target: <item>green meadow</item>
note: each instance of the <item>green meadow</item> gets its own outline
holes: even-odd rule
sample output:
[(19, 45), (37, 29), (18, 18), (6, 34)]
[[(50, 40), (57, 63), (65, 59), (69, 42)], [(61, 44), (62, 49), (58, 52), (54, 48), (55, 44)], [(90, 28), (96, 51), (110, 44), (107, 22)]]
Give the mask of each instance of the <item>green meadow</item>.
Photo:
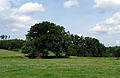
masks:
[(4, 50), (0, 50), (0, 78), (120, 78), (120, 59), (118, 58), (109, 58), (105, 57), (101, 58), (91, 57), (80, 57), (62, 58), (44, 59), (31, 59), (24, 57), (24, 55), (18, 52)]

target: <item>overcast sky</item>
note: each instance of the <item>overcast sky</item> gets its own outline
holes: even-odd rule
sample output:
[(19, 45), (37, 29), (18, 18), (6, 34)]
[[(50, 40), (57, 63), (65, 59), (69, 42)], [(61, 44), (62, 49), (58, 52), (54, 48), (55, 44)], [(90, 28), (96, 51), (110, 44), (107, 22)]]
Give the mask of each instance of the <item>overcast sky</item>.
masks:
[(35, 24), (43, 21), (49, 21), (63, 26), (73, 34), (76, 34), (86, 36), (94, 37), (100, 40), (100, 42), (106, 45), (107, 46), (113, 46), (120, 45), (120, 0), (0, 0), (0, 35), (5, 34), (11, 35), (11, 38), (16, 38), (25, 39), (25, 35), (31, 26)]

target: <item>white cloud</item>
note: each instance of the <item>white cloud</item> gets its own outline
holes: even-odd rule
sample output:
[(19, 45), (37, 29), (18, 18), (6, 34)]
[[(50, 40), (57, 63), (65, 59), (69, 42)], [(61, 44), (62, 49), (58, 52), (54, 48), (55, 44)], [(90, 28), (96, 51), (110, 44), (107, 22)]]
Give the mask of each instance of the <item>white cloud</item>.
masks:
[(96, 26), (90, 29), (90, 32), (96, 34), (98, 34), (107, 33), (108, 29), (105, 27), (98, 24), (96, 24)]
[(120, 0), (94, 0), (95, 6), (94, 4), (94, 8), (109, 9), (116, 10), (120, 10)]
[(64, 7), (67, 8), (74, 6), (78, 6), (79, 4), (78, 0), (69, 0), (65, 2), (64, 3)]
[(112, 17), (106, 19), (100, 23), (96, 24), (93, 28), (90, 29), (90, 32), (97, 34), (104, 34), (102, 33), (111, 34), (119, 34), (120, 32), (120, 11), (119, 13), (120, 9), (120, 0), (94, 0), (95, 6), (94, 4), (94, 8), (104, 9), (102, 10), (106, 11), (109, 10), (113, 11), (114, 10), (119, 11), (116, 13), (112, 15), (114, 16), (110, 16)]
[(38, 3), (34, 3), (30, 2), (25, 4), (24, 4), (19, 8), (19, 12), (24, 13), (36, 12), (45, 11), (45, 9), (42, 4)]
[(8, 0), (0, 0), (0, 11), (3, 11), (10, 8), (10, 2), (9, 4)]
[(93, 33), (100, 34), (100, 33), (113, 34), (119, 34), (120, 32), (120, 12), (116, 12), (118, 13), (115, 13), (112, 17), (105, 20), (101, 23), (97, 24), (95, 25), (97, 26), (95, 26), (89, 30)]
[[(30, 7), (31, 7), (31, 11), (28, 7), (28, 5), (25, 7), (27, 8), (25, 8), (24, 4), (19, 8), (14, 8), (10, 5), (13, 5), (11, 4), (11, 0), (0, 0), (0, 25), (11, 28), (11, 31), (15, 32), (22, 28), (28, 28), (32, 25), (38, 22), (38, 20), (33, 17), (29, 15), (23, 14), (25, 13), (20, 13), (19, 9), (20, 11), (20, 9), (25, 10), (26, 10), (26, 12), (42, 11), (45, 10), (41, 8), (43, 7), (42, 4), (36, 3), (25, 3), (28, 4), (32, 4), (33, 5), (29, 5), (29, 6)], [(24, 9), (22, 9), (23, 7)], [(34, 8), (34, 10), (32, 9)], [(24, 10), (23, 12), (25, 12)], [(33, 6), (34, 4), (34, 7)]]
[(116, 44), (120, 44), (120, 40), (116, 40)]
[[(29, 16), (23, 15), (13, 15), (15, 16), (11, 16), (7, 19), (5, 20), (9, 22), (5, 24), (7, 25), (6, 26), (10, 27), (21, 28), (29, 28), (30, 26), (31, 25), (32, 25), (38, 21), (36, 20), (35, 20)], [(13, 20), (10, 20), (11, 19)]]

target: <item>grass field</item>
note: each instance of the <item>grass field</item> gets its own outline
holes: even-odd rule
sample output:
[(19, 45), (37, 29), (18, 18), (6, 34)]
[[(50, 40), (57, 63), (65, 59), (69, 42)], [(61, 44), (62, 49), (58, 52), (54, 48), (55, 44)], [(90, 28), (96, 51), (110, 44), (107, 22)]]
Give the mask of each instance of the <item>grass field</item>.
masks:
[(23, 54), (16, 52), (9, 51), (5, 50), (0, 50), (0, 78), (120, 78), (120, 60), (119, 60), (115, 58), (104, 58), (80, 57), (69, 58), (55, 59), (31, 59), (25, 58), (24, 59)]

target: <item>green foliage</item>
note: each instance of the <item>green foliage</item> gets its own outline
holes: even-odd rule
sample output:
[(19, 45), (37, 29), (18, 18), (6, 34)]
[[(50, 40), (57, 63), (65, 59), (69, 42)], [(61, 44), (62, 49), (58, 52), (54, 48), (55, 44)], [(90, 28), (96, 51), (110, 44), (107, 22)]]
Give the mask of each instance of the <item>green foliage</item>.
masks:
[(81, 56), (92, 57), (101, 57), (106, 56), (104, 54), (106, 53), (106, 49), (104, 45), (100, 43), (97, 39), (89, 37), (85, 37), (85, 39), (83, 36), (79, 37), (78, 35), (71, 35), (72, 39), (72, 41), (75, 53), (73, 51), (73, 55)]
[(107, 56), (116, 57), (120, 57), (120, 46), (116, 46), (114, 47), (108, 47), (106, 48)]
[(0, 49), (15, 50), (20, 49), (21, 49), (22, 45), (23, 47), (24, 40), (12, 39), (14, 40), (0, 40)]
[(87, 56), (98, 57), (103, 57), (106, 52), (106, 49), (104, 45), (99, 42), (100, 41), (94, 38), (86, 37), (85, 38), (85, 46), (87, 51), (89, 55)]
[[(27, 36), (26, 34), (26, 39), (27, 43), (32, 43), (31, 45), (35, 47), (33, 48), (34, 47), (30, 48), (26, 43), (24, 47), (28, 47), (30, 51), (29, 52), (38, 56), (46, 56), (48, 55), (48, 51), (51, 51), (57, 55), (55, 56), (60, 56), (62, 52), (63, 53), (64, 52), (62, 46), (65, 40), (66, 35), (67, 33), (65, 31), (64, 27), (62, 26), (57, 25), (53, 23), (47, 22), (41, 22), (43, 23), (36, 24), (30, 28), (30, 32), (29, 30)], [(23, 52), (24, 54), (25, 52), (25, 48)], [(30, 49), (34, 49), (37, 51), (32, 50)], [(26, 51), (27, 52), (28, 52), (27, 48)]]
[(33, 48), (35, 47), (33, 47), (31, 42), (25, 42), (23, 47), (20, 49), (22, 49), (22, 53), (28, 54), (31, 55), (32, 54), (31, 51), (35, 50)]
[(114, 50), (113, 55), (113, 56), (118, 57), (120, 57), (120, 47), (118, 47)]

